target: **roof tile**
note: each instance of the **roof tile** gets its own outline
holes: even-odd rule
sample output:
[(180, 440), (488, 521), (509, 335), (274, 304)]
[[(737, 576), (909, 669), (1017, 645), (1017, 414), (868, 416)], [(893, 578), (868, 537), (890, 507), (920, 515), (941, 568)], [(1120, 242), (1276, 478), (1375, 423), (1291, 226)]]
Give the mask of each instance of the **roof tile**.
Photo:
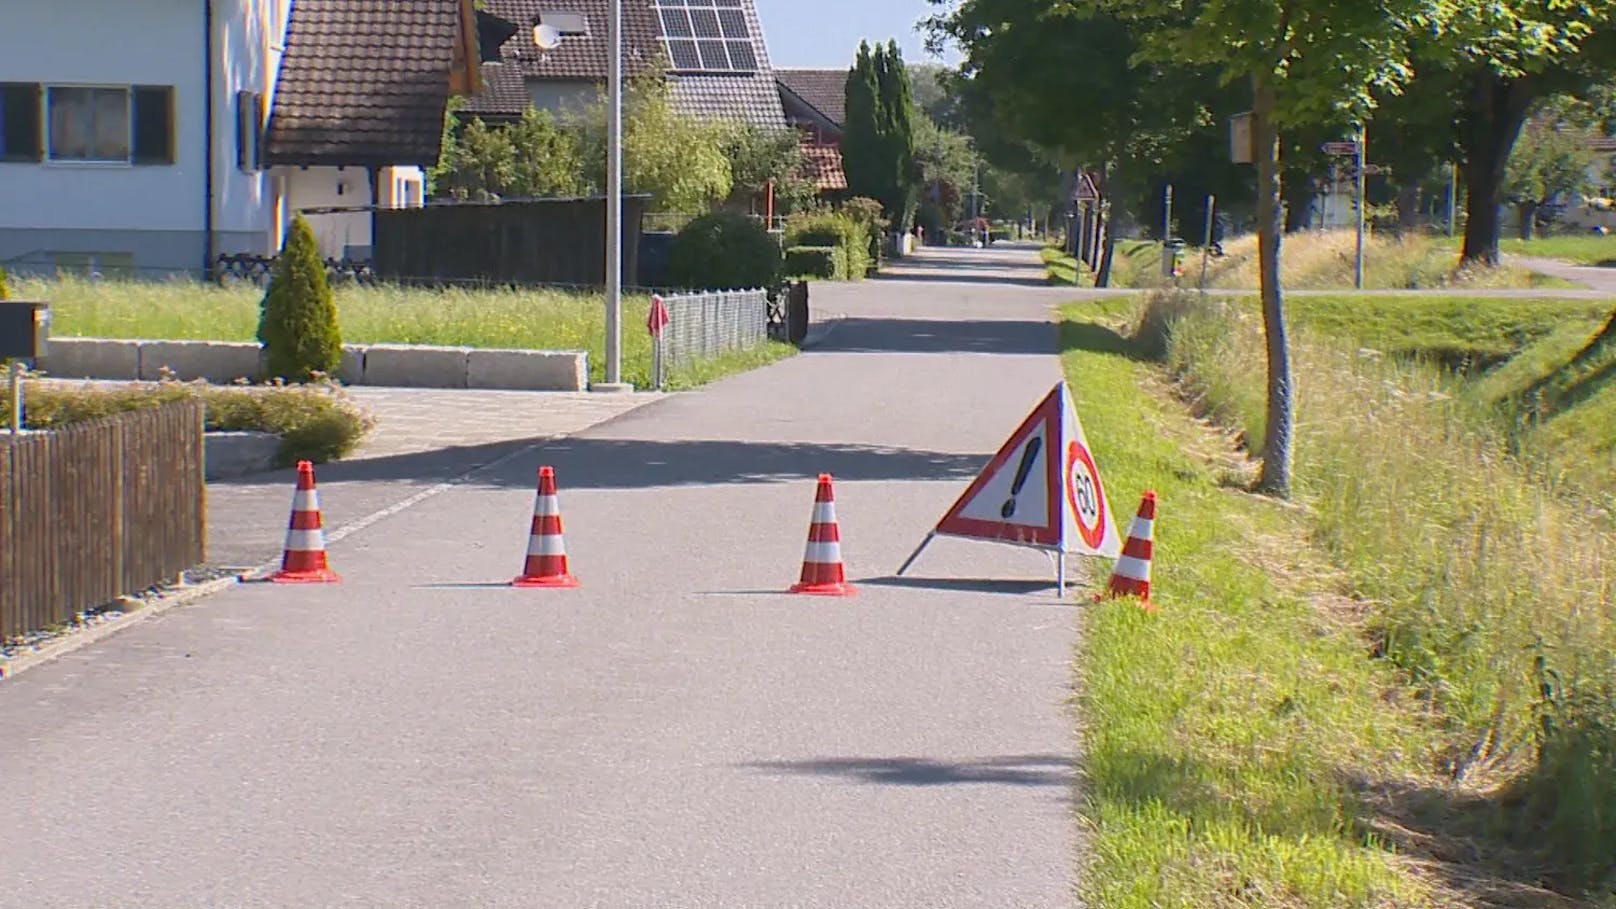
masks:
[(460, 0), (293, 0), (283, 56), (267, 133), (266, 158), (271, 164), (430, 165), (437, 160), (456, 40), (460, 26)]
[(845, 122), (845, 86), (848, 74), (846, 69), (827, 69), (781, 68), (773, 71), (778, 83), (841, 128)]

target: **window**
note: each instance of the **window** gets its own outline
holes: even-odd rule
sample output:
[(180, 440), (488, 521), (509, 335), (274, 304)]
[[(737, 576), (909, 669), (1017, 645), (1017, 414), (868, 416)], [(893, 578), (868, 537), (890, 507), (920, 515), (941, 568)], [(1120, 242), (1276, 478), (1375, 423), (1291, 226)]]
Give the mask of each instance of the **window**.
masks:
[(36, 83), (0, 83), (0, 162), (37, 162), (42, 158), (40, 117), (42, 86)]
[(713, 72), (755, 72), (759, 65), (752, 38), (742, 7), (742, 0), (655, 0), (662, 29), (662, 36), (674, 69)]
[(262, 170), (262, 147), (264, 112), (264, 102), (261, 94), (248, 91), (238, 91), (236, 97), (236, 136), (238, 169), (245, 173), (252, 173)]
[(143, 165), (174, 163), (173, 119), (173, 88), (166, 86), (97, 87), (74, 86), (49, 86), (46, 95), (49, 158), (53, 161), (128, 163)]
[(541, 24), (553, 27), (564, 37), (589, 35), (587, 19), (583, 13), (570, 11), (541, 11), (539, 15)]

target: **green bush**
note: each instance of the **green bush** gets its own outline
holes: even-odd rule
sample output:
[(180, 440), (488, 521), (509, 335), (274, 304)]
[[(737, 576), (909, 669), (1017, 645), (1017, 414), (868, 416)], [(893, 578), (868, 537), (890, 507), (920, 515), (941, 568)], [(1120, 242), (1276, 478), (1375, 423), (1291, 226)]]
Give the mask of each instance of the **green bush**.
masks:
[(295, 217), (262, 303), (257, 337), (266, 350), (266, 376), (293, 381), (304, 381), (334, 372), (341, 360), (341, 341), (334, 300), (313, 232), (304, 217)]
[(3, 267), (0, 267), (0, 300), (5, 300), (10, 298), (7, 273)]
[(838, 246), (797, 246), (786, 249), (785, 258), (785, 274), (790, 277), (820, 278), (830, 280), (840, 280), (846, 278), (846, 260), (844, 251)]
[(841, 249), (845, 264), (842, 273), (843, 278), (857, 280), (863, 278), (874, 261), (871, 256), (871, 236), (865, 224), (842, 212), (816, 211), (795, 215), (788, 219), (785, 231), (785, 244), (787, 248), (832, 246)]
[(868, 239), (868, 255), (870, 264), (879, 264), (883, 238), (890, 225), (889, 221), (882, 216), (883, 206), (879, 201), (866, 197), (853, 197), (843, 204), (841, 210), (843, 214), (865, 227)]
[[(187, 398), (200, 398), (205, 404), (205, 429), (212, 431), (256, 431), (277, 434), (281, 441), (277, 459), (285, 466), (302, 459), (320, 462), (336, 460), (352, 452), (374, 426), (374, 419), (336, 386), (328, 382), (289, 386), (212, 386), (202, 382), (165, 381), (155, 384), (120, 386), (74, 385), (32, 382), (25, 383), (24, 415), (28, 428), (47, 429)], [(9, 420), (9, 401), (0, 396), (0, 423)]]
[(671, 286), (700, 290), (768, 288), (778, 280), (782, 263), (781, 247), (760, 222), (746, 215), (728, 211), (716, 211), (694, 219), (675, 236), (668, 253), (667, 280)]

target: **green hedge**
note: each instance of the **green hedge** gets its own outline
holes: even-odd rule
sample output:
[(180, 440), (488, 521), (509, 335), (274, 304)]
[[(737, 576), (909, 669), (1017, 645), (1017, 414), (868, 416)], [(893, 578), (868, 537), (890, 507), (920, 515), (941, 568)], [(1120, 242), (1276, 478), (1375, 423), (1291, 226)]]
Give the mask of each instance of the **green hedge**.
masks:
[(873, 263), (870, 252), (872, 239), (868, 226), (861, 220), (840, 212), (811, 212), (794, 216), (788, 221), (785, 232), (785, 245), (787, 249), (799, 247), (834, 247), (841, 251), (843, 258), (842, 278), (856, 280), (863, 278)]
[(694, 290), (723, 290), (764, 288), (771, 287), (778, 278), (782, 261), (782, 248), (760, 222), (748, 216), (728, 211), (716, 211), (694, 219), (674, 239), (669, 250), (667, 282), (670, 286)]
[(795, 246), (787, 249), (785, 255), (785, 274), (790, 277), (803, 278), (817, 278), (831, 280), (843, 280), (847, 277), (846, 255), (840, 247), (829, 245), (822, 246)]
[[(279, 463), (289, 466), (302, 458), (324, 463), (350, 454), (375, 426), (374, 418), (336, 386), (326, 382), (303, 385), (214, 386), (204, 382), (165, 381), (135, 385), (106, 385), (24, 382), (24, 415), (27, 428), (48, 429), (177, 400), (200, 398), (205, 404), (205, 428), (210, 431), (258, 431), (280, 436)], [(9, 400), (0, 394), (0, 422), (9, 421)]]

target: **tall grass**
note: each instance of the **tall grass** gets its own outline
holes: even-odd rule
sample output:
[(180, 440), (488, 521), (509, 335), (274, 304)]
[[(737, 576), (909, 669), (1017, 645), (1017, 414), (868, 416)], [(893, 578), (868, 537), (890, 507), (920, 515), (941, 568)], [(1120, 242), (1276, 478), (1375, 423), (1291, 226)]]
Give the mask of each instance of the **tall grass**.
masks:
[(1153, 615), (1127, 600), (1086, 605), (1079, 666), (1084, 748), (1083, 816), (1092, 829), (1089, 860), (1080, 880), (1085, 904), (1110, 909), (1177, 907), (1410, 907), (1431, 905), (1431, 887), (1374, 832), (1376, 814), (1359, 795), (1359, 780), (1399, 780), (1417, 775), (1430, 737), (1411, 698), (1387, 697), (1397, 681), (1393, 669), (1366, 659), (1356, 622), (1322, 558), (1307, 552), (1303, 515), (1235, 488), (1228, 480), (1239, 467), (1223, 438), (1192, 419), (1136, 345), (1116, 332), (1133, 303), (1115, 300), (1079, 303), (1064, 310), (1065, 369), (1080, 397), (1078, 406), (1120, 525), (1147, 487), (1159, 493)]
[[(1454, 287), (1517, 289), (1572, 286), (1567, 282), (1535, 274), (1529, 270), (1507, 264), (1496, 268), (1457, 270), (1457, 254), (1450, 244), (1422, 235), (1408, 235), (1402, 239), (1372, 234), (1366, 238), (1364, 288), (1369, 289), (1420, 289)], [(1352, 231), (1299, 232), (1283, 238), (1281, 269), (1282, 286), (1293, 289), (1325, 290), (1354, 288), (1356, 237)], [(1224, 255), (1211, 258), (1207, 264), (1207, 286), (1222, 289), (1254, 289), (1259, 286), (1256, 236), (1247, 234), (1224, 243)], [(1159, 273), (1160, 244), (1129, 241), (1118, 244), (1118, 261), (1124, 264), (1115, 286), (1160, 287), (1171, 283)], [(1189, 249), (1186, 254), (1184, 275), (1177, 282), (1182, 286), (1198, 286), (1203, 258), (1199, 249)]]
[[(1498, 788), (1497, 808), (1523, 846), (1537, 847), (1542, 862), (1571, 884), (1595, 887), (1616, 884), (1616, 578), (1616, 534), (1596, 525), (1534, 478), (1532, 470), (1507, 456), (1502, 435), (1457, 394), (1454, 379), (1430, 364), (1382, 356), (1325, 341), (1302, 331), (1295, 350), (1300, 397), (1296, 460), (1299, 495), (1310, 507), (1315, 538), (1350, 577), (1354, 595), (1375, 604), (1373, 623), (1381, 651), (1449, 722), (1446, 768), (1456, 779)], [(1255, 439), (1261, 438), (1264, 363), (1260, 321), (1248, 308), (1213, 300), (1207, 304), (1177, 302), (1167, 344), (1170, 368), (1213, 414)]]
[[(545, 289), (471, 288), (438, 289), (348, 285), (334, 291), (344, 343), (389, 343), (527, 349), (588, 350), (593, 381), (604, 380), (605, 306), (601, 294)], [(63, 336), (254, 341), (262, 292), (251, 286), (222, 287), (186, 281), (144, 282), (110, 280), (93, 281), (66, 275), (55, 280), (19, 280), (18, 295), (51, 301), (54, 334)], [(641, 387), (649, 385), (652, 362), (651, 339), (644, 326), (650, 303), (648, 296), (624, 295), (622, 336), (624, 380)], [(724, 361), (734, 366), (759, 359), (731, 356)], [(713, 374), (711, 363), (689, 374)], [(770, 345), (771, 359), (784, 354), (778, 345)]]

